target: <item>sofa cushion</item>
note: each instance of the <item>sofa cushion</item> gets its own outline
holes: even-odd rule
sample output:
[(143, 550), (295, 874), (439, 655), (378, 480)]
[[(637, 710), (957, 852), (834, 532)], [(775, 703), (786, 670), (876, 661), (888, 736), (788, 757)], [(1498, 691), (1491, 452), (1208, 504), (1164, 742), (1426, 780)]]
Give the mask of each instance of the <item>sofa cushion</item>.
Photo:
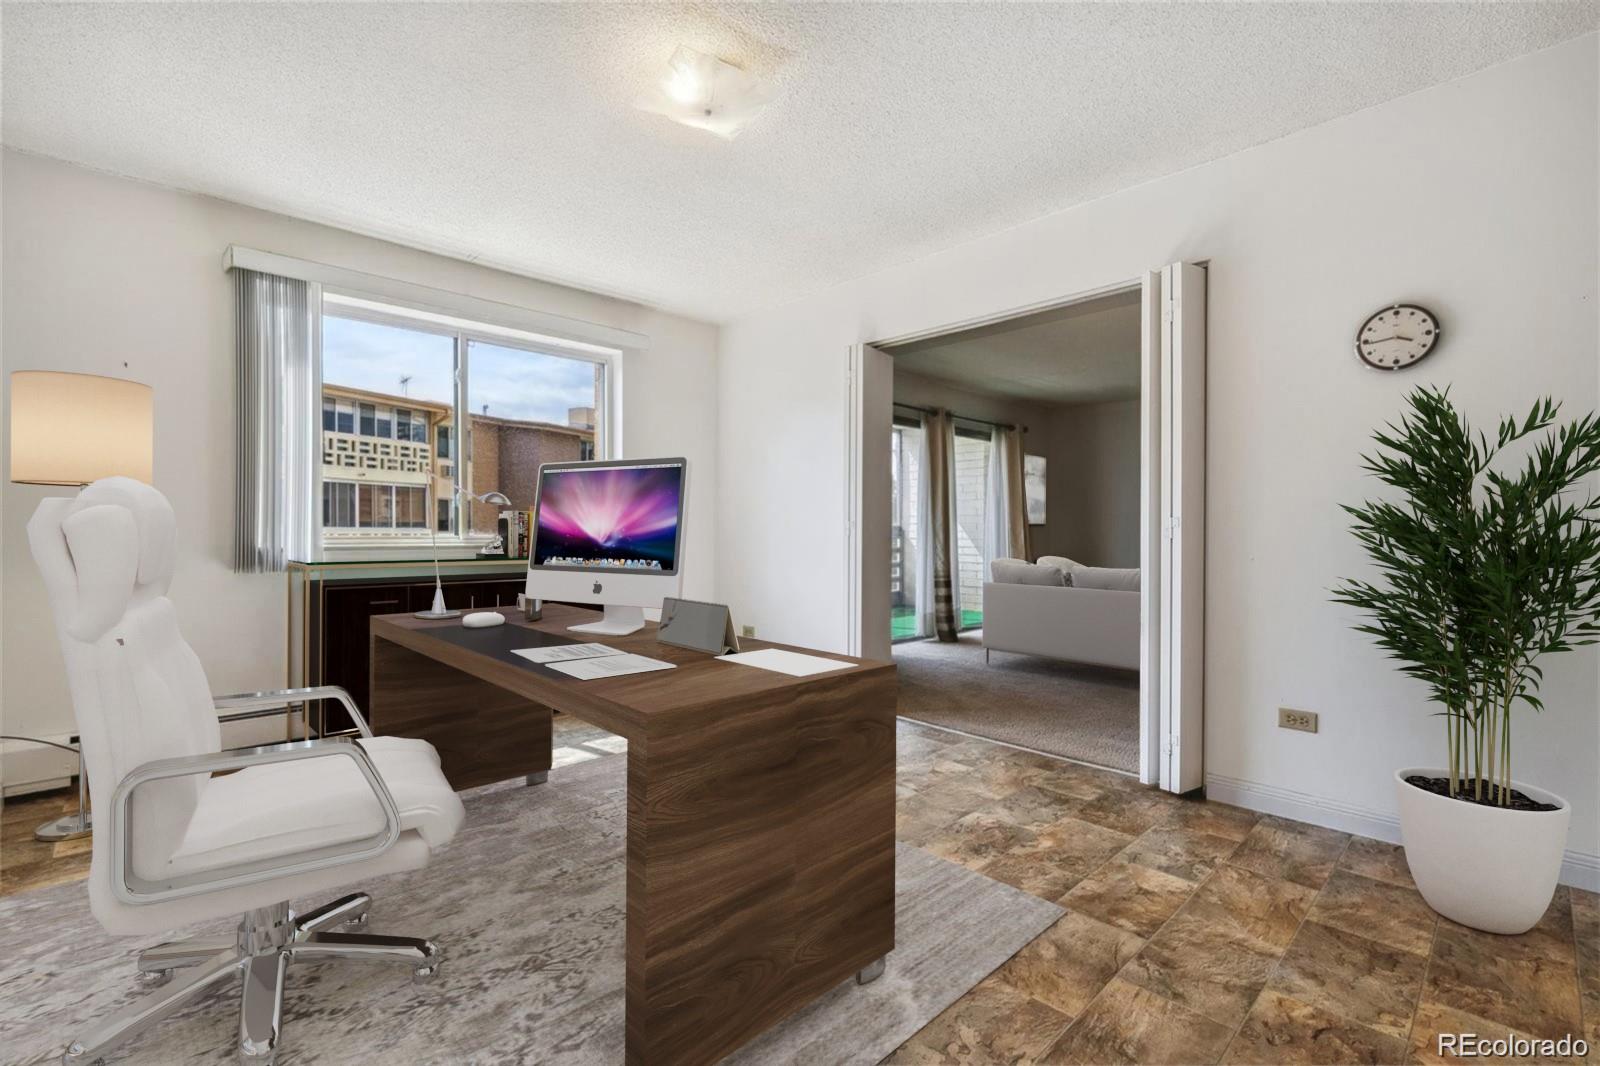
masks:
[(1037, 558), (1037, 563), (1055, 567), (1068, 575), (1070, 584), (1070, 576), (1073, 569), (1083, 565), (1067, 557), (1048, 555), (1042, 555)]
[(1112, 568), (1077, 566), (1072, 570), (1072, 587), (1127, 591), (1140, 591), (1140, 570), (1136, 568)]
[(1006, 584), (1017, 584), (1061, 587), (1067, 585), (1066, 575), (1056, 567), (1029, 563), (1022, 560), (1004, 558), (993, 560), (991, 564), (992, 579), (995, 583)]

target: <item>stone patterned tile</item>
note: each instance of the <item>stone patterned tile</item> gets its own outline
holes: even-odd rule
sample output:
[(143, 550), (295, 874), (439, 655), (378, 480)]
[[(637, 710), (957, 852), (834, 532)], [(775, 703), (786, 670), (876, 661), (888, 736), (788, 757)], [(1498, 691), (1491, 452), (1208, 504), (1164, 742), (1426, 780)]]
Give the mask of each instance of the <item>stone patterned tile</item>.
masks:
[[(1098, 794), (1092, 798), (1075, 802), (1064, 812), (1076, 818), (1132, 835), (1139, 835), (1160, 824), (1169, 816), (1171, 805), (1180, 801), (1155, 791), (1143, 788), (1131, 789), (1097, 782)], [(1056, 790), (1055, 782), (1040, 781), (1038, 787), (1048, 790)]]
[(1121, 855), (1124, 860), (1138, 863), (1195, 883), (1205, 880), (1217, 866), (1240, 846), (1237, 840), (1179, 826), (1163, 825), (1150, 829), (1139, 836)]
[(1271, 978), (1269, 989), (1324, 1011), (1398, 1038), (1406, 1037), (1428, 960), (1426, 956), (1393, 949), (1358, 935), (1307, 920), (1302, 925)]
[[(1580, 1031), (1582, 1023), (1575, 947), (1569, 939), (1563, 954), (1548, 928), (1515, 937), (1484, 933), (1441, 918), (1436, 934), (1424, 993), (1430, 1000), (1536, 1037), (1555, 1038)], [(1567, 910), (1567, 924), (1570, 929), (1570, 899)]]
[(948, 830), (954, 823), (972, 812), (971, 803), (959, 797), (951, 797), (936, 793), (919, 793), (897, 800), (896, 817), (896, 836), (899, 840), (924, 848), (930, 840)]
[(1231, 1028), (1207, 1019), (1171, 1001), (1119, 978), (1114, 978), (1049, 1052), (1046, 1061), (1051, 1063), (1104, 1065), (1109, 1064), (1191, 1064), (1217, 1062), (1231, 1035)]
[(1405, 1062), (1407, 1047), (1403, 1040), (1344, 1019), (1294, 999), (1269, 990), (1260, 995), (1221, 1060), (1231, 1066), (1297, 1066), (1301, 1064), (1369, 1064), (1383, 1066)]
[(1000, 817), (979, 811), (965, 816), (930, 836), (921, 847), (937, 856), (977, 870), (999, 856), (1028, 847), (1038, 841), (1035, 834)]
[(1055, 794), (1029, 784), (1009, 791), (1000, 798), (984, 804), (980, 809), (983, 813), (998, 817), (1022, 827), (1037, 830), (1070, 816), (1070, 806)]
[(1180, 911), (1122, 971), (1119, 978), (1174, 1002), (1226, 1028), (1230, 1035), (1248, 1012), (1279, 959), (1279, 952), (1230, 926)]
[(982, 1066), (1043, 1062), (1045, 1053), (1071, 1022), (1067, 1016), (990, 976), (949, 1007), (915, 1035), (887, 1061), (891, 1063), (943, 1063)]
[(1269, 877), (1285, 879), (1313, 888), (1320, 888), (1334, 868), (1350, 838), (1349, 834), (1269, 816), (1262, 818), (1230, 858), (1229, 862)]
[(1401, 846), (1353, 835), (1338, 864), (1339, 868), (1376, 880), (1408, 888), (1415, 887)]
[(1591, 1053), (1600, 1055), (1600, 894), (1574, 889), (1570, 893), (1579, 977), (1580, 999), (1586, 1030), (1585, 1037), (1591, 1048)]
[(1310, 913), (1311, 920), (1368, 938), (1390, 947), (1422, 955), (1429, 954), (1437, 916), (1415, 889), (1375, 880), (1344, 870), (1336, 870), (1330, 876), (1317, 897)]
[(1291, 882), (1265, 878), (1246, 870), (1225, 866), (1219, 868), (1160, 930), (1145, 950), (1124, 969), (1123, 978), (1175, 1001), (1219, 1023), (1234, 1027), (1244, 1018), (1310, 907), (1315, 893)]
[[(1458, 1054), (1440, 1040), (1441, 1035), (1449, 1035), (1459, 1039), (1462, 1034), (1472, 1034), (1483, 1040), (1499, 1040), (1511, 1038), (1533, 1039), (1529, 1035), (1466, 1012), (1446, 1006), (1432, 999), (1425, 993), (1417, 1009), (1410, 1035), (1410, 1062), (1430, 1066), (1483, 1062), (1484, 1056)], [(1520, 1064), (1572, 1062), (1579, 1061), (1572, 1058), (1545, 1058), (1520, 1056), (1513, 1060)]]
[(1261, 818), (1259, 814), (1226, 804), (1196, 799), (1185, 799), (1180, 797), (1169, 813), (1167, 824), (1237, 841), (1243, 841)]
[(1145, 941), (1131, 933), (1069, 910), (1062, 918), (1014, 956), (995, 973), (995, 978), (1012, 988), (1054, 1008), (1070, 1018), (1078, 1016), (1126, 962), (1142, 948)]
[(1079, 883), (1059, 901), (1060, 905), (1146, 938), (1152, 937), (1193, 893), (1196, 888), (1191, 882), (1140, 864), (1118, 859), (1102, 866)]
[(1309, 889), (1289, 881), (1271, 879), (1241, 868), (1223, 865), (1202, 885), (1185, 908), (1185, 916), (1191, 920), (1205, 921), (1236, 933), (1267, 950), (1279, 953), (1286, 949), (1309, 912), (1317, 894)]
[(1037, 786), (1045, 789), (1074, 804), (1082, 804), (1100, 800), (1108, 794), (1127, 790), (1114, 775), (1075, 764), (1062, 762), (1053, 767), (1043, 768), (1033, 782)]
[(1062, 818), (1033, 832), (1033, 840), (991, 860), (979, 868), (984, 875), (1004, 882), (1041, 898), (1055, 901), (1127, 846), (1131, 838), (1123, 834), (1071, 818)]
[(1572, 904), (1573, 890), (1567, 886), (1558, 885), (1545, 912), (1533, 929), (1516, 937), (1497, 937), (1496, 940), (1505, 940), (1515, 945), (1517, 950), (1534, 952), (1561, 962), (1572, 959), (1575, 948), (1574, 912)]

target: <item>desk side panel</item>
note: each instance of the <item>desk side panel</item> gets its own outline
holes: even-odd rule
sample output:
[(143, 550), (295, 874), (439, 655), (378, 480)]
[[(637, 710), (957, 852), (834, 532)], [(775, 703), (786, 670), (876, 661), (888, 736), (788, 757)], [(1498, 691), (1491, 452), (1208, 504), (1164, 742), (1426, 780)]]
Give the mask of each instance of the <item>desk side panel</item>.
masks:
[(679, 712), (653, 723), (645, 743), (630, 746), (628, 860), (628, 1059), (631, 1063), (712, 1063), (893, 949), (894, 914), (895, 673), (892, 667), (800, 682), (780, 690)]

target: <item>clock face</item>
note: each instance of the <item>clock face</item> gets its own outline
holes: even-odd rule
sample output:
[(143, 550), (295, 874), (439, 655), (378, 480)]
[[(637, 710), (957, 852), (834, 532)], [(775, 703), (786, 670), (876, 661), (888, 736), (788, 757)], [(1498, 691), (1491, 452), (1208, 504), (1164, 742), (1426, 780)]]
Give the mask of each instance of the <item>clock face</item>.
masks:
[(1437, 343), (1442, 328), (1433, 313), (1417, 305), (1397, 304), (1374, 313), (1364, 322), (1357, 333), (1355, 348), (1359, 357), (1371, 367), (1388, 371), (1399, 370), (1413, 365), (1428, 355)]

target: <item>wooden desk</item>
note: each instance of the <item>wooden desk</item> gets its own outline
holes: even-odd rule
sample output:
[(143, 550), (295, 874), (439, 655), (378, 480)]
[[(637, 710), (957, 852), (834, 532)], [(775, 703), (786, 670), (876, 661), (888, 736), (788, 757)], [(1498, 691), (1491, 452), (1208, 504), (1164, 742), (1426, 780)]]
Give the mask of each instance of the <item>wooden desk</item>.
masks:
[(427, 738), (440, 749), (446, 774), (458, 788), (549, 768), (551, 707), (627, 738), (626, 985), (626, 1060), (639, 1066), (713, 1063), (808, 1002), (887, 955), (894, 943), (895, 668), (891, 663), (854, 659), (850, 669), (803, 679), (716, 661), (714, 657), (658, 643), (653, 623), (631, 637), (601, 638), (609, 646), (677, 663), (678, 669), (581, 683), (506, 653), (551, 637), (577, 642), (565, 627), (593, 618), (593, 612), (551, 605), (540, 623), (524, 623), (513, 609), (506, 627), (468, 631), (456, 620), (426, 621), (399, 614), (372, 618), (370, 716), (374, 731)]

